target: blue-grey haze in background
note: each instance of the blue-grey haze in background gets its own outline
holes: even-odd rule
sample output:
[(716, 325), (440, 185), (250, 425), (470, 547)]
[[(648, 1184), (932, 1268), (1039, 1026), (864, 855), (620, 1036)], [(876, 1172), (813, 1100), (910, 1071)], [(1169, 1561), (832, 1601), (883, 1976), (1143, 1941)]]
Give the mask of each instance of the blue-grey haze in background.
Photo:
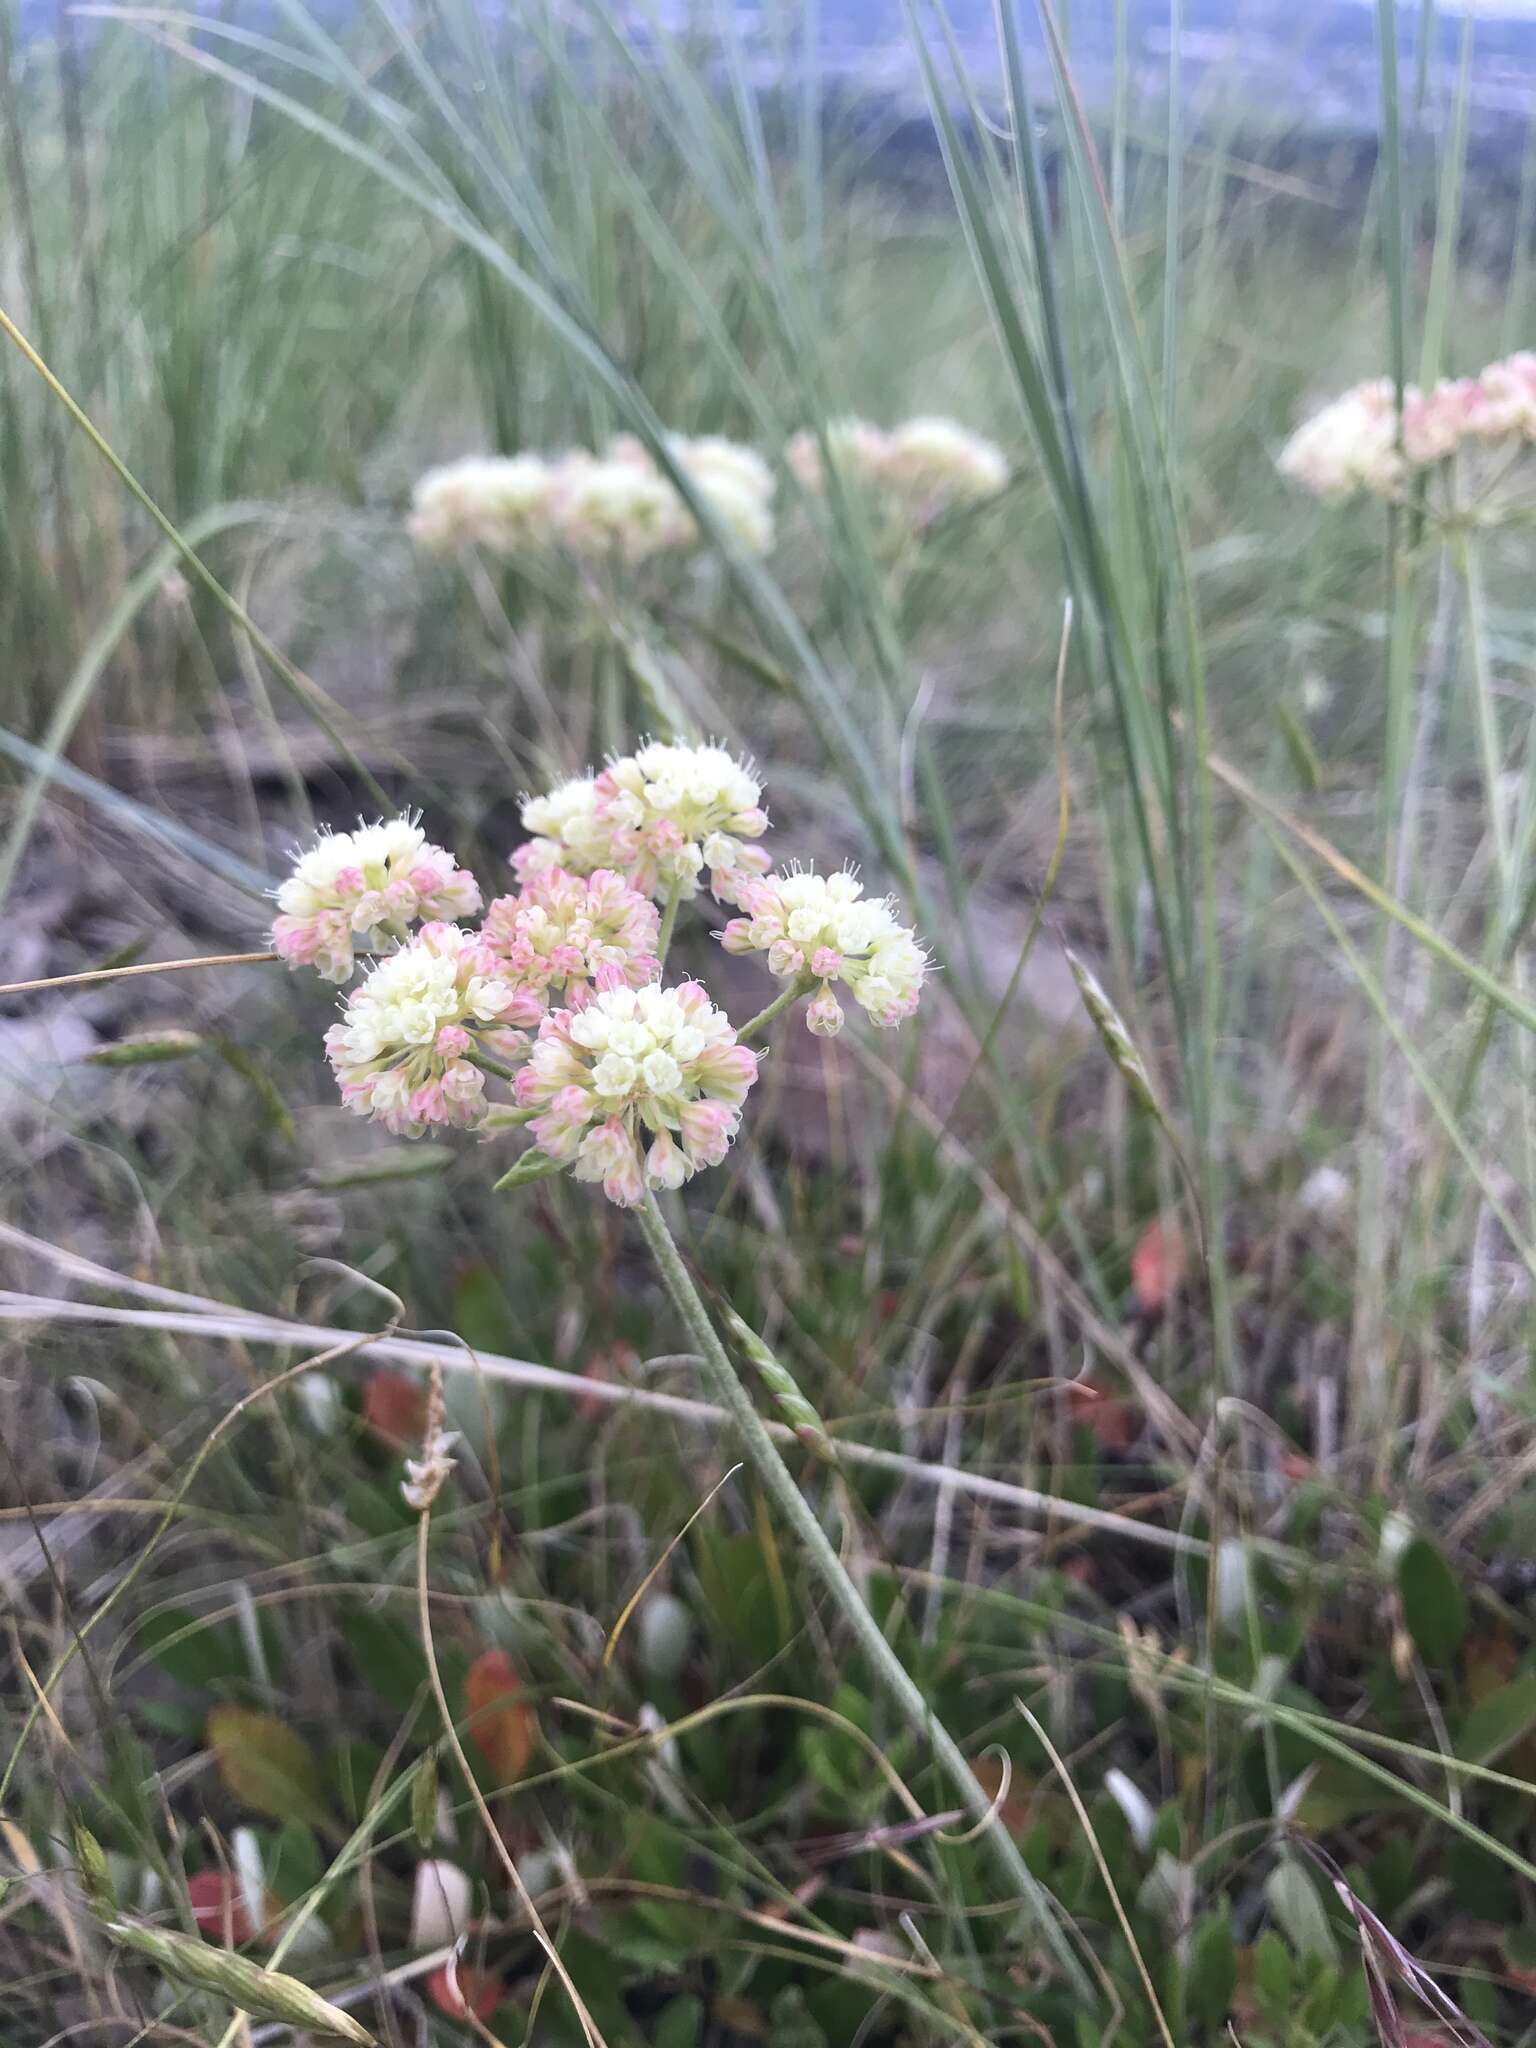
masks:
[[(1375, 129), (1378, 98), (1375, 0), (1183, 0), (1180, 43), (1183, 83), (1196, 114), (1354, 136)], [(900, 0), (623, 0), (610, 3), (643, 45), (651, 23), (708, 44), (733, 35), (753, 77), (765, 88), (804, 78), (807, 65), (805, 23), (813, 20), (813, 67), (837, 97), (917, 110), (922, 92)], [(1474, 8), (1470, 101), (1474, 134), (1510, 140), (1524, 127), (1536, 100), (1536, 0), (1485, 0)], [(1417, 41), (1426, 18), (1429, 23), (1428, 89), (1418, 115), (1432, 123), (1443, 119), (1454, 84), (1469, 1), (1452, 6), (1401, 0), (1398, 11), (1406, 90), (1413, 96), (1421, 74)], [(1115, 72), (1116, 0), (1054, 0), (1069, 36), (1078, 85), (1091, 105), (1107, 104)], [(1169, 0), (1123, 0), (1129, 78), (1145, 105), (1166, 91), (1171, 47)], [(981, 83), (995, 84), (997, 72), (993, 0), (948, 0), (947, 15), (968, 65)], [(282, 12), (269, 0), (225, 0), (207, 11), (283, 33)], [(20, 0), (22, 24), (31, 34), (49, 34), (61, 0)], [(1016, 0), (1038, 73), (1045, 58), (1033, 0)], [(312, 0), (317, 12), (333, 26), (346, 18), (350, 0)], [(519, 0), (486, 0), (515, 38)], [(597, 0), (571, 0), (564, 17), (575, 29)]]

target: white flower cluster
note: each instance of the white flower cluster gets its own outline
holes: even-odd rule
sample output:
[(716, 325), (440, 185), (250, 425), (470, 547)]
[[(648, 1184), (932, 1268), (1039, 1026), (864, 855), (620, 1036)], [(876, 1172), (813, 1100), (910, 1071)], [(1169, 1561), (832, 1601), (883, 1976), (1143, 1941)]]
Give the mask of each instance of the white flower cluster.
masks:
[(845, 1021), (830, 984), (840, 980), (878, 1027), (894, 1027), (916, 1010), (929, 962), (911, 929), (900, 924), (889, 900), (866, 897), (855, 873), (844, 870), (825, 876), (798, 870), (748, 883), (739, 899), (746, 916), (729, 921), (721, 941), (731, 953), (764, 952), (770, 972), (787, 983), (802, 977), (820, 984), (807, 1011), (808, 1028), (824, 1036), (836, 1035)]
[(327, 1032), (326, 1049), (347, 1107), (374, 1117), (397, 1135), (419, 1136), (430, 1122), (474, 1126), (484, 1115), (484, 1073), (467, 1057), (480, 1046), (501, 1057), (514, 1057), (527, 1046), (520, 1034), (540, 1024), (544, 1007), (537, 996), (503, 975), (500, 962), (479, 935), (452, 924), (428, 923), (402, 949), (383, 958), (349, 999), (341, 1021)]
[(574, 874), (612, 868), (645, 894), (662, 899), (696, 894), (703, 869), (710, 869), (712, 890), (719, 900), (733, 900), (746, 881), (767, 869), (767, 857), (749, 842), (762, 837), (768, 822), (756, 776), (719, 744), (683, 745), (653, 741), (614, 761), (598, 776), (573, 780), (523, 804), (522, 821), (534, 837), (512, 856), (520, 878), (560, 865)]
[[(600, 453), (576, 449), (554, 458), (526, 452), (509, 458), (473, 457), (427, 472), (415, 487), (409, 530), (421, 546), (438, 553), (473, 543), (507, 556), (536, 550), (557, 551), (582, 561), (619, 561), (634, 567), (656, 556), (700, 547), (705, 536), (681, 494), (637, 438), (621, 435)], [(764, 555), (774, 544), (774, 476), (756, 451), (723, 438), (670, 436), (666, 445), (674, 462), (724, 531), (747, 552)]]
[[(792, 999), (808, 996), (808, 1027), (830, 1035), (845, 1022), (832, 985), (840, 981), (877, 1026), (894, 1026), (917, 1008), (928, 958), (886, 900), (866, 897), (854, 874), (767, 873), (768, 856), (754, 843), (768, 828), (757, 775), (721, 746), (650, 741), (605, 768), (524, 803), (523, 819), (535, 836), (513, 856), (519, 889), (490, 903), (477, 930), (440, 915), (451, 904), (465, 916), (481, 907), (478, 884), (408, 818), (325, 836), (301, 855), (281, 888), (273, 941), (283, 958), (339, 980), (351, 973), (354, 937), (380, 953), (324, 1040), (345, 1107), (409, 1138), (434, 1125), (495, 1129), (525, 1123), (535, 1144), (513, 1173), (531, 1179), (567, 1166), (626, 1207), (724, 1160), (759, 1060), (697, 981), (663, 987), (664, 960), (675, 915), (708, 873), (713, 894), (744, 909), (722, 934), (731, 952), (762, 952)], [(410, 1474), (411, 1499), (427, 1500), (448, 1467), (439, 1443)], [(487, 1100), (487, 1076), (513, 1084), (516, 1106)]]
[(1337, 500), (1364, 491), (1386, 499), (1401, 495), (1411, 474), (1434, 467), (1466, 448), (1488, 448), (1536, 442), (1536, 353), (1522, 352), (1488, 365), (1477, 377), (1443, 380), (1428, 390), (1405, 387), (1400, 432), (1395, 389), (1390, 379), (1378, 378), (1353, 386), (1300, 425), (1277, 457), (1280, 472), (1318, 497)]
[(326, 979), (344, 983), (352, 973), (355, 950), (372, 951), (403, 939), (411, 926), (421, 919), (450, 919), (473, 914), (481, 906), (478, 885), (443, 849), (429, 843), (415, 818), (401, 817), (340, 833), (324, 833), (299, 859), (276, 893), (279, 914), (272, 928), (273, 948), (290, 967), (312, 966)]
[(551, 1159), (573, 1163), (576, 1179), (601, 1181), (611, 1201), (629, 1207), (642, 1200), (646, 1184), (674, 1189), (702, 1167), (721, 1163), (739, 1124), (741, 1106), (756, 1077), (757, 1056), (738, 1042), (728, 1019), (697, 982), (675, 986), (600, 991), (581, 1012), (559, 1011), (548, 1016), (515, 1088), (520, 1107), (539, 1111), (529, 1128), (541, 1150)]
[[(948, 418), (920, 416), (886, 431), (857, 418), (831, 422), (825, 430), (825, 448), (843, 482), (864, 490), (894, 518), (921, 526), (954, 507), (981, 502), (998, 494), (1010, 480), (1008, 460), (996, 445)], [(805, 430), (791, 440), (787, 453), (790, 466), (809, 489), (824, 489), (822, 444), (814, 433)]]

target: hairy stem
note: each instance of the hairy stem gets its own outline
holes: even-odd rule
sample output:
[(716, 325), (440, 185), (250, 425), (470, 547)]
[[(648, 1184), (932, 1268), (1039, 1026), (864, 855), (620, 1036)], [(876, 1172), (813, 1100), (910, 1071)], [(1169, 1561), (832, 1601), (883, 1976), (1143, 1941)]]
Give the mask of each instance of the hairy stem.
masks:
[(795, 1002), (808, 993), (811, 983), (805, 976), (797, 976), (775, 999), (736, 1032), (737, 1043), (748, 1043)]
[(672, 885), (664, 908), (659, 930), (657, 945), (657, 958), (660, 966), (664, 967), (669, 950), (678, 911), (682, 895), (682, 881), (676, 881)]
[(1080, 1997), (1093, 2003), (1093, 1990), (1052, 1911), (1051, 1898), (1031, 1872), (969, 1764), (890, 1645), (783, 1460), (772, 1437), (731, 1364), (674, 1241), (650, 1188), (636, 1214), (654, 1261), (697, 1350), (713, 1394), (735, 1422), (747, 1457), (776, 1508), (790, 1525), (814, 1571), (867, 1660), (872, 1673), (918, 1742), (929, 1746), (960, 1803), (984, 1828), (1001, 1875), (1029, 1910), (1048, 1949)]

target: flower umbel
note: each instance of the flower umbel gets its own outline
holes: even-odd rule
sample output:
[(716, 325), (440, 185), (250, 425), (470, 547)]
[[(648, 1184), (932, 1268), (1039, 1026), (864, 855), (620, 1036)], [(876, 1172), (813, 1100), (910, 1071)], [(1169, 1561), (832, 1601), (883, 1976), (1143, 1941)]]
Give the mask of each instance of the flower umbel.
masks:
[[(996, 445), (949, 418), (920, 415), (888, 431), (856, 418), (831, 422), (825, 429), (825, 445), (843, 481), (870, 494), (878, 505), (901, 526), (924, 526), (946, 510), (994, 497), (1009, 482), (1008, 460)], [(809, 489), (825, 488), (821, 446), (815, 435), (805, 430), (792, 438), (786, 453), (790, 467)]]
[(614, 849), (637, 887), (653, 896), (695, 895), (703, 868), (711, 870), (711, 888), (717, 899), (731, 901), (750, 877), (768, 869), (767, 855), (746, 843), (762, 836), (768, 825), (756, 777), (720, 745), (679, 745), (655, 741), (612, 763), (595, 784), (595, 815), (612, 830)]
[(514, 980), (540, 994), (563, 994), (572, 1008), (584, 1007), (594, 989), (642, 986), (658, 975), (657, 943), (660, 918), (654, 905), (611, 869), (600, 869), (583, 878), (556, 867), (533, 872), (518, 895), (498, 898), (488, 906), (480, 934)]
[(482, 1048), (506, 1060), (526, 1051), (525, 1033), (539, 1023), (544, 1009), (537, 995), (508, 978), (494, 951), (479, 936), (451, 923), (427, 923), (402, 950), (384, 957), (347, 1001), (343, 1018), (326, 1033), (326, 1051), (340, 1086), (343, 1103), (357, 1114), (375, 1118), (396, 1136), (419, 1136), (431, 1123), (472, 1127), (485, 1117), (484, 1076), (467, 1055)]
[(424, 473), (413, 491), (409, 532), (419, 545), (435, 553), (474, 543), (508, 554), (536, 539), (548, 523), (557, 487), (556, 471), (538, 455), (522, 454), (512, 457), (469, 457)]
[(419, 824), (407, 816), (341, 833), (325, 833), (298, 858), (292, 873), (275, 892), (280, 913), (272, 928), (272, 947), (290, 967), (312, 966), (327, 980), (344, 983), (352, 974), (355, 951), (372, 951), (403, 940), (417, 920), (470, 916), (481, 906), (478, 884), (445, 850), (428, 842)]
[(746, 915), (728, 922), (721, 938), (731, 953), (765, 952), (770, 972), (785, 982), (804, 977), (819, 984), (807, 1011), (807, 1026), (818, 1035), (836, 1035), (845, 1019), (830, 984), (840, 980), (878, 1027), (895, 1027), (916, 1010), (929, 959), (910, 928), (900, 925), (890, 900), (866, 897), (856, 875), (844, 869), (826, 877), (807, 870), (773, 875), (747, 884), (738, 900)]
[(548, 1014), (515, 1088), (519, 1106), (539, 1111), (528, 1127), (537, 1145), (549, 1158), (573, 1165), (577, 1180), (600, 1181), (608, 1198), (626, 1208), (641, 1202), (646, 1185), (677, 1188), (696, 1171), (722, 1162), (739, 1124), (741, 1107), (757, 1073), (756, 1054), (737, 1043), (730, 1021), (696, 982), (665, 989), (657, 985), (599, 991), (581, 1011), (563, 1010)]

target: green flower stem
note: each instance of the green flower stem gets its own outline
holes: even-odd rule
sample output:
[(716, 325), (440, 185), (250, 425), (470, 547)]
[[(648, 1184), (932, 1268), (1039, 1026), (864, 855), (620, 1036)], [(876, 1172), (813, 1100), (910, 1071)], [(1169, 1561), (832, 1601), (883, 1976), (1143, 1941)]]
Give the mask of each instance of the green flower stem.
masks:
[(813, 980), (802, 975), (793, 980), (774, 1000), (736, 1032), (737, 1043), (748, 1043), (796, 1001), (809, 993)]
[(476, 1047), (463, 1055), (467, 1062), (486, 1074), (510, 1082), (515, 1082), (518, 1071)]
[(682, 896), (682, 882), (673, 882), (662, 916), (657, 943), (657, 956), (659, 965), (664, 967), (669, 950), (678, 911)]
[(815, 1573), (863, 1653), (873, 1674), (919, 1744), (929, 1745), (960, 1804), (981, 1824), (1002, 1878), (1028, 1908), (1040, 1936), (1074, 1990), (1091, 2007), (1097, 2003), (1091, 1983), (1053, 1913), (1051, 1897), (1036, 1880), (959, 1747), (937, 1719), (925, 1697), (891, 1647), (784, 1462), (774, 1440), (730, 1362), (650, 1188), (635, 1212), (653, 1259), (696, 1348), (714, 1398), (733, 1416), (747, 1457), (770, 1498), (791, 1527)]

